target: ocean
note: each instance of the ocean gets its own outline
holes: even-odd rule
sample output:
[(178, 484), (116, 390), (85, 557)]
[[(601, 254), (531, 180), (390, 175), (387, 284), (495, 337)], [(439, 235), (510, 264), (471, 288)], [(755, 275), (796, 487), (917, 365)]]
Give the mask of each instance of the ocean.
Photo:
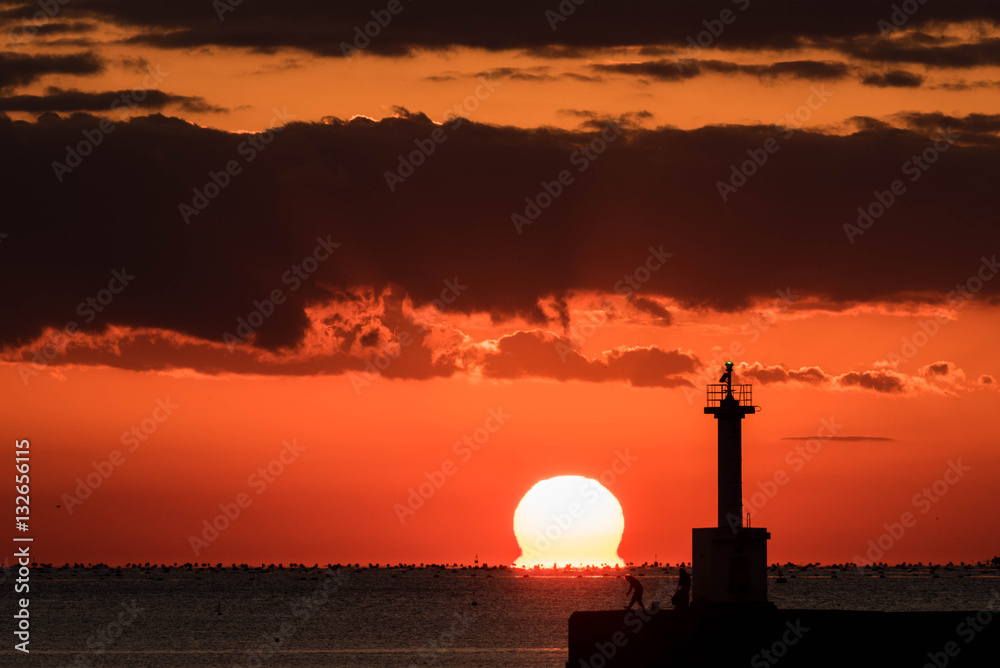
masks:
[[(330, 667), (494, 666), (563, 667), (567, 657), (567, 623), (572, 611), (623, 608), (627, 584), (613, 572), (528, 572), (500, 569), (383, 568), (220, 569), (79, 569), (39, 568), (32, 571), (30, 601), (30, 656), (12, 651), (12, 635), (0, 654), (3, 666), (259, 666)], [(768, 589), (771, 600), (781, 608), (880, 610), (976, 610), (997, 609), (1000, 572), (997, 568), (955, 566), (951, 568), (888, 568), (881, 572), (825, 567), (783, 568), (784, 584), (772, 570)], [(629, 568), (644, 584), (646, 605), (657, 599), (666, 605), (677, 584), (676, 568)], [(4, 619), (10, 620), (12, 597), (5, 597)]]

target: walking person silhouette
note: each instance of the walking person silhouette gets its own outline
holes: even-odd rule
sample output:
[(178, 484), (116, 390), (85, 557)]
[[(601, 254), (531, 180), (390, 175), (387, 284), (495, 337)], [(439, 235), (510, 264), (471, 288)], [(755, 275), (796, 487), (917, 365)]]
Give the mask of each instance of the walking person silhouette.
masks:
[(629, 604), (624, 608), (630, 610), (637, 602), (644, 611), (645, 607), (642, 600), (643, 590), (642, 584), (634, 577), (630, 575), (626, 575), (622, 577), (629, 583), (629, 589), (626, 593), (626, 596), (633, 594)]

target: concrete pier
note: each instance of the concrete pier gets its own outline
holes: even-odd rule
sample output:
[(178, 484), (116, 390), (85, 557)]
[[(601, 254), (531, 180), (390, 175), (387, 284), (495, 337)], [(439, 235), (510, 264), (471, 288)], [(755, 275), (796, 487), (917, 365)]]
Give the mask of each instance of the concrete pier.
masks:
[(574, 612), (569, 619), (569, 655), (566, 668), (737, 667), (765, 668), (776, 665), (786, 668), (843, 668), (908, 666), (912, 668), (995, 667), (1000, 664), (1000, 619), (991, 611), (945, 612), (869, 612), (822, 610), (780, 610), (768, 604), (743, 604), (688, 610)]

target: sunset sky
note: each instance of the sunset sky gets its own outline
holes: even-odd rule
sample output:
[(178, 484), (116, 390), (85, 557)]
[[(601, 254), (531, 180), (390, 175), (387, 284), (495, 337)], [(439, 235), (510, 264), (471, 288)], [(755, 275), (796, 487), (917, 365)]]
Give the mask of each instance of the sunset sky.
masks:
[[(0, 280), (5, 287), (0, 325), (0, 419), (7, 441), (31, 439), (31, 526), (39, 562), (298, 562), (513, 563), (520, 553), (513, 531), (513, 510), (534, 483), (562, 474), (599, 479), (620, 501), (626, 526), (619, 553), (626, 562), (691, 560), (691, 529), (715, 522), (715, 420), (702, 413), (706, 389), (729, 359), (761, 408), (743, 426), (744, 509), (771, 532), (769, 562), (854, 562), (882, 540), (885, 562), (986, 560), (997, 554), (999, 319), (1000, 20), (995, 2), (636, 2), (508, 2), (492, 13), (477, 3), (390, 0), (386, 2), (45, 0), (0, 3)], [(226, 528), (213, 534), (204, 525), (227, 511)], [(886, 539), (907, 512), (915, 521)]]

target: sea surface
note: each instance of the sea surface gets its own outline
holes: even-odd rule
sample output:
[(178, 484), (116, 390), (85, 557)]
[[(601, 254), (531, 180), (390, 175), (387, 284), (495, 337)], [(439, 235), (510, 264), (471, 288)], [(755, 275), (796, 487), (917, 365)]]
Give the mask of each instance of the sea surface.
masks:
[[(10, 631), (14, 597), (4, 595), (5, 645), (0, 652), (1, 666), (267, 666), (330, 667), (493, 666), (562, 667), (566, 662), (568, 618), (573, 611), (623, 608), (627, 586), (613, 571), (528, 573), (503, 569), (384, 568), (210, 569), (75, 569), (43, 568), (32, 571), (30, 599), (30, 656), (13, 651)], [(770, 599), (781, 608), (877, 610), (984, 610), (1000, 596), (1000, 570), (957, 566), (949, 568), (887, 568), (881, 571), (827, 567), (787, 568), (769, 573)], [(677, 584), (677, 568), (630, 568), (644, 584), (646, 605), (655, 600), (667, 603)]]

